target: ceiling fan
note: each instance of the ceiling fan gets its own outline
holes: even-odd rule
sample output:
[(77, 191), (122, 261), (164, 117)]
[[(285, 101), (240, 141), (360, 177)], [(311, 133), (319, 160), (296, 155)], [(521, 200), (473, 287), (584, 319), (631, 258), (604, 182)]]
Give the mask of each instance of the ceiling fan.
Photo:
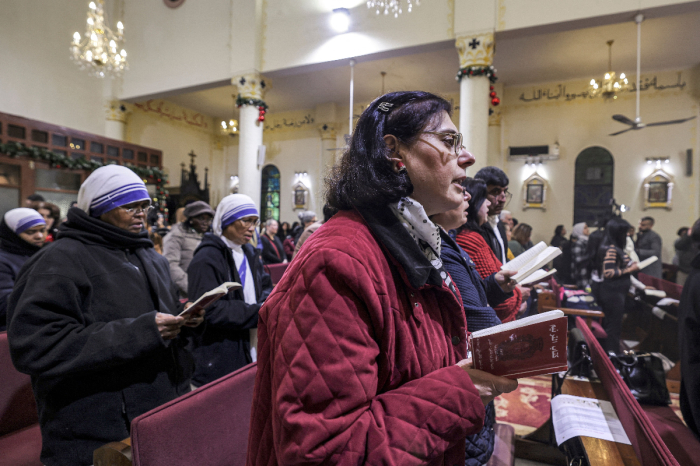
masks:
[(637, 51), (636, 96), (636, 118), (632, 120), (624, 115), (618, 114), (613, 115), (612, 118), (617, 121), (630, 126), (629, 128), (610, 134), (610, 136), (615, 136), (631, 130), (639, 130), (646, 127), (677, 124), (682, 123), (696, 118), (696, 115), (688, 118), (657, 122), (646, 124), (642, 123), (640, 115), (640, 76), (641, 72), (640, 68), (641, 54), (641, 24), (644, 18), (642, 14), (639, 14), (634, 18), (637, 25)]

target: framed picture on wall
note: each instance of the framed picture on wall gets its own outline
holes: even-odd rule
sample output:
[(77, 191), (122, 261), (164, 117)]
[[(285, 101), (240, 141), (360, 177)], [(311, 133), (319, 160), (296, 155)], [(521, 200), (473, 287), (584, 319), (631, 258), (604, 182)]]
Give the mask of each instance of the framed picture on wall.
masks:
[(293, 186), (292, 190), (293, 210), (307, 210), (308, 208), (309, 191), (303, 182), (299, 181)]
[(545, 209), (547, 190), (548, 186), (546, 180), (536, 172), (527, 179), (525, 181), (523, 185), (523, 192), (522, 196), (523, 200), (523, 209), (532, 208)]
[(644, 179), (643, 186), (644, 209), (653, 208), (664, 208), (670, 210), (672, 209), (672, 193), (674, 184), (674, 180), (673, 176), (662, 169), (658, 168)]

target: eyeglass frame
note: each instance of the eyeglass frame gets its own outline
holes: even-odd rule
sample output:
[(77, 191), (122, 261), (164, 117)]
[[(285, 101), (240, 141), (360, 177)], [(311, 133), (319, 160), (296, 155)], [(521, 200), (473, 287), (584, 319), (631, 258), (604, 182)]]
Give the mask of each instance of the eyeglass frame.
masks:
[(507, 187), (503, 189), (499, 187), (497, 188), (500, 190), (502, 189), (498, 194), (494, 194), (489, 191), (487, 186), (487, 196), (493, 196), (495, 200), (503, 194), (505, 195), (505, 201), (504, 206), (507, 206), (512, 199), (513, 195), (508, 189), (508, 187)]
[(245, 217), (236, 220), (237, 222), (241, 222), (241, 223), (245, 228), (249, 228), (253, 226), (257, 228), (261, 223), (259, 216), (255, 222), (252, 222), (251, 219), (253, 217)]
[(423, 131), (419, 134), (430, 134), (442, 136), (452, 136), (453, 140), (453, 146), (455, 153), (455, 155), (459, 155), (459, 153), (464, 147), (462, 144), (463, 140), (463, 136), (461, 132), (447, 132), (427, 131)]
[(146, 216), (154, 207), (149, 200), (149, 205), (145, 207), (140, 206), (136, 207), (127, 208), (123, 206), (119, 206), (119, 208), (125, 211), (131, 215), (133, 216), (142, 213), (144, 213)]

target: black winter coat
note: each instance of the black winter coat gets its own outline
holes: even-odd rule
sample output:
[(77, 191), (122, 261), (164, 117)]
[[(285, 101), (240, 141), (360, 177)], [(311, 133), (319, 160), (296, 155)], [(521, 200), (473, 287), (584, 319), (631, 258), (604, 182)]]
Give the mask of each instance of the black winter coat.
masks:
[(288, 258), (284, 250), (283, 244), (279, 237), (275, 236), (273, 241), (267, 235), (261, 235), (262, 245), (263, 245), (262, 252), (262, 259), (264, 264), (274, 264), (281, 263)]
[(683, 288), (678, 311), (679, 345), (681, 360), (681, 379), (680, 402), (681, 411), (686, 424), (700, 441), (700, 293), (700, 255), (697, 255), (691, 263), (692, 268)]
[[(195, 341), (194, 354), (196, 365), (193, 383), (198, 386), (215, 380), (251, 362), (249, 330), (257, 327), (259, 309), (272, 290), (270, 275), (264, 272), (260, 257), (260, 251), (249, 244), (244, 244), (243, 249), (250, 267), (256, 293), (257, 304), (245, 304), (242, 289), (233, 291), (215, 303), (205, 314), (205, 331)], [(195, 299), (223, 283), (232, 281), (240, 283), (240, 279), (231, 251), (221, 238), (208, 232), (198, 247), (188, 269), (188, 294)]]
[(30, 257), (40, 250), (40, 247), (36, 246), (25, 241), (10, 228), (2, 217), (0, 221), (0, 331), (6, 330), (6, 324), (7, 302), (12, 291), (21, 267), (27, 262)]
[(93, 451), (103, 445), (129, 437), (131, 421), (138, 416), (189, 391), (189, 376), (193, 368), (192, 356), (185, 351), (183, 338), (165, 341), (161, 338), (155, 320), (156, 312), (176, 314), (180, 307), (175, 286), (170, 278), (168, 261), (156, 252), (146, 233), (134, 234), (89, 217), (76, 207), (68, 212), (68, 222), (59, 228), (58, 240), (43, 248), (26, 263), (18, 278), (8, 306), (8, 335), (13, 362), (17, 369), (30, 375), (38, 409), (42, 435), (42, 462), (46, 465), (89, 465), (93, 463)]

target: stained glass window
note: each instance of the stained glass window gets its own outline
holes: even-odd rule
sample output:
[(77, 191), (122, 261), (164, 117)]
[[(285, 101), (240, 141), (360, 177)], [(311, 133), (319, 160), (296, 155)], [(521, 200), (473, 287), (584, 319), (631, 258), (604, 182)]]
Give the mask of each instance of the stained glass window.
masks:
[(271, 218), (279, 221), (280, 197), (280, 173), (278, 168), (273, 165), (266, 165), (262, 171), (261, 196), (261, 223)]
[(594, 226), (599, 218), (610, 211), (610, 201), (613, 197), (614, 171), (614, 159), (611, 153), (602, 147), (594, 146), (583, 150), (576, 158), (574, 204), (574, 223), (586, 222), (589, 226)]

